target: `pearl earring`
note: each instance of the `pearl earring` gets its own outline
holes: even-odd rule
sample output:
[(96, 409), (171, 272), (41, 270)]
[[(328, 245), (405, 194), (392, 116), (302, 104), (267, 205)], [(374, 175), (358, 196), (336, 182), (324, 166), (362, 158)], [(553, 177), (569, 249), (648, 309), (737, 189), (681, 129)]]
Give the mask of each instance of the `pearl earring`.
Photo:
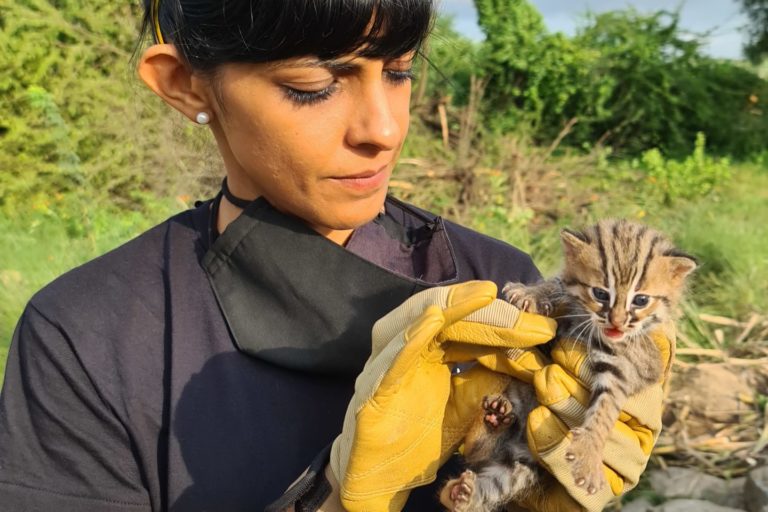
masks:
[(196, 122), (201, 125), (207, 125), (210, 121), (210, 117), (208, 113), (204, 112), (201, 112), (197, 114), (196, 118)]

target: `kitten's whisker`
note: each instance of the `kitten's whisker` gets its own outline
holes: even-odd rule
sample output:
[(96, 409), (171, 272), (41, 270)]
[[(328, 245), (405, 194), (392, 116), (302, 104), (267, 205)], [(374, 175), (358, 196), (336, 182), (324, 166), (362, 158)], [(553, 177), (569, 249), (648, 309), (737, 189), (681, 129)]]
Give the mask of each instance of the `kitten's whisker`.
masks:
[(591, 315), (584, 313), (586, 314), (580, 314), (562, 315), (554, 317), (554, 319), (575, 318), (579, 318), (588, 317)]
[(591, 323), (591, 319), (587, 319), (572, 327), (568, 332), (567, 335), (570, 338), (575, 342), (579, 340), (581, 335), (586, 327)]

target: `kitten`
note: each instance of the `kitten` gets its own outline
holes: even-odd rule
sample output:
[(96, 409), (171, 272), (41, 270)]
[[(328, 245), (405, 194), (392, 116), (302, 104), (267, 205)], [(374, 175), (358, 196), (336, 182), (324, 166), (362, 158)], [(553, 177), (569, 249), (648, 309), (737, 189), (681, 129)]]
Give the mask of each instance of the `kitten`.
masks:
[[(565, 263), (559, 276), (532, 286), (509, 282), (503, 290), (504, 297), (520, 309), (558, 319), (558, 338), (586, 345), (589, 367), (593, 374), (591, 395), (584, 423), (571, 431), (572, 440), (566, 454), (576, 485), (592, 495), (606, 485), (602, 464), (603, 447), (628, 397), (659, 381), (664, 371), (659, 350), (648, 334), (655, 327), (672, 328), (676, 307), (683, 291), (685, 279), (696, 267), (695, 259), (680, 252), (660, 233), (642, 225), (622, 220), (603, 220), (581, 232), (564, 230), (561, 234)], [(525, 436), (527, 414), (537, 405), (533, 388), (516, 380), (502, 395), (484, 398), (483, 415), (476, 420), (465, 441), (465, 456), (469, 469), (445, 485), (440, 496), (441, 502), (453, 512), (491, 511), (518, 503), (548, 487), (546, 480), (552, 478), (534, 459), (528, 448)]]

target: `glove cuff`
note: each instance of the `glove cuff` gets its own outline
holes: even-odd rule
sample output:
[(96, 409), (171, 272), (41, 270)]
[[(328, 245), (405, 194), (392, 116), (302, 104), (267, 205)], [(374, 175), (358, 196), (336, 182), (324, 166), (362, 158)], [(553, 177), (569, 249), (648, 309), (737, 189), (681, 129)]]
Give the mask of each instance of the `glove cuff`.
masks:
[(313, 512), (319, 508), (331, 493), (332, 489), (330, 484), (325, 476), (325, 468), (328, 466), (332, 445), (328, 445), (318, 454), (304, 473), (280, 498), (266, 507), (264, 512), (281, 512), (294, 505), (296, 512)]

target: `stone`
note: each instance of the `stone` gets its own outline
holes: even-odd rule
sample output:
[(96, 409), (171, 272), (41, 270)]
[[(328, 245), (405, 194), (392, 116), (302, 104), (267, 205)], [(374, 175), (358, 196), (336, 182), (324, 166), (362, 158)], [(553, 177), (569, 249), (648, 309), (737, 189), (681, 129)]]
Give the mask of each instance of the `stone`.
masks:
[(750, 471), (747, 478), (744, 489), (744, 495), (746, 503), (746, 509), (750, 512), (768, 512), (768, 466)]
[(724, 507), (704, 500), (686, 499), (676, 499), (674, 500), (668, 501), (653, 510), (656, 512), (744, 512), (743, 509)]
[(654, 508), (653, 504), (645, 498), (639, 498), (626, 504), (623, 504), (621, 508), (621, 512), (653, 512)]
[(666, 470), (656, 470), (649, 472), (648, 478), (654, 492), (667, 499), (680, 498), (688, 498), (696, 500), (705, 500), (721, 506), (741, 509), (745, 508), (743, 493), (745, 482), (744, 478), (724, 480), (690, 468), (671, 467)]
[[(672, 373), (671, 390), (668, 407), (665, 412), (665, 426), (671, 426), (678, 422), (677, 428), (684, 428), (687, 436), (692, 439), (701, 436), (712, 436), (712, 423), (738, 423), (742, 414), (753, 410), (753, 405), (742, 401), (741, 396), (753, 396), (758, 377), (752, 371), (747, 371), (742, 367), (721, 363), (705, 363), (686, 368)], [(677, 417), (684, 413), (683, 419)]]

